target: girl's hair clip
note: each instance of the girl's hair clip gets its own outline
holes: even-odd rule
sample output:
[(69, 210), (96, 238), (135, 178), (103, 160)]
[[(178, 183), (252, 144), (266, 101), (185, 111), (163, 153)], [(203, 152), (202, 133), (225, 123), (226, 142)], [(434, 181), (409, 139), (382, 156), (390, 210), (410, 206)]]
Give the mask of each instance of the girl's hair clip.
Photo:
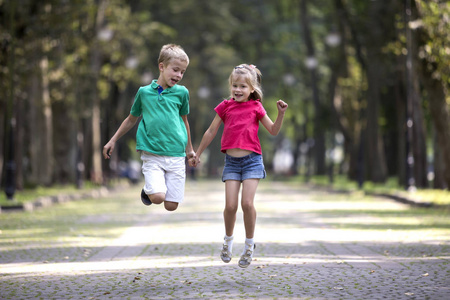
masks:
[(257, 68), (255, 65), (251, 64), (249, 66), (255, 69)]

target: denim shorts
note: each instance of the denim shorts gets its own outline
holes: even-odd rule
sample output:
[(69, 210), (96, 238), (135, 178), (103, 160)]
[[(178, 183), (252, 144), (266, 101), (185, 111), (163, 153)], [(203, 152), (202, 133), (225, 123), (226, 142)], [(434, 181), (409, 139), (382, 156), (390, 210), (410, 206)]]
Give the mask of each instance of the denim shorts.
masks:
[(233, 157), (226, 154), (225, 161), (225, 165), (223, 170), (222, 181), (224, 182), (227, 180), (234, 180), (241, 181), (248, 179), (262, 179), (266, 177), (266, 174), (263, 162), (263, 158), (262, 155), (256, 153), (252, 153), (243, 157)]

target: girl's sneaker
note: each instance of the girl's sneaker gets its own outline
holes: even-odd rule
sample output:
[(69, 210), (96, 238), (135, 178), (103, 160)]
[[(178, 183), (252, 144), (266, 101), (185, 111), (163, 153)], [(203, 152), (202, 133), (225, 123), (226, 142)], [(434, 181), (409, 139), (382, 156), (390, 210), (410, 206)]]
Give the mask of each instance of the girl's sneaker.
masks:
[(249, 249), (245, 250), (244, 254), (242, 254), (238, 263), (239, 267), (243, 268), (247, 268), (251, 263), (254, 251), (255, 247), (256, 249), (256, 244), (251, 245), (247, 244), (248, 248)]
[(232, 257), (232, 253), (230, 252), (227, 244), (223, 244), (223, 248), (222, 249), (221, 254), (220, 256), (223, 262), (228, 263), (230, 262)]

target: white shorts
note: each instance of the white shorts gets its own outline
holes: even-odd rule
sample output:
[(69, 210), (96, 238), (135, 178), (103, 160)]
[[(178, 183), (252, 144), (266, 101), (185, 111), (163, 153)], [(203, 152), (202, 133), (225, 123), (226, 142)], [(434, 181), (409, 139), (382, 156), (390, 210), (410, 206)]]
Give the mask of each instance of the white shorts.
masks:
[(143, 161), (142, 170), (145, 180), (144, 192), (147, 194), (164, 193), (166, 201), (181, 203), (184, 198), (185, 182), (186, 174), (185, 157), (179, 157), (161, 156), (142, 151), (141, 160)]

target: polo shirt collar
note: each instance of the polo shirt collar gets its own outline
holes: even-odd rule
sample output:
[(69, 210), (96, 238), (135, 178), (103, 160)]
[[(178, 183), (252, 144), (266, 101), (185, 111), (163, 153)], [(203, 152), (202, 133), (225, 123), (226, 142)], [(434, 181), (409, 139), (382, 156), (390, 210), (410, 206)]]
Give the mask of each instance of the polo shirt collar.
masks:
[[(161, 85), (157, 84), (157, 80), (155, 79), (154, 79), (151, 84), (151, 87), (155, 90), (157, 91), (159, 86)], [(169, 87), (163, 90), (165, 91), (162, 92), (168, 93), (166, 92), (171, 92), (171, 91), (173, 87)]]

